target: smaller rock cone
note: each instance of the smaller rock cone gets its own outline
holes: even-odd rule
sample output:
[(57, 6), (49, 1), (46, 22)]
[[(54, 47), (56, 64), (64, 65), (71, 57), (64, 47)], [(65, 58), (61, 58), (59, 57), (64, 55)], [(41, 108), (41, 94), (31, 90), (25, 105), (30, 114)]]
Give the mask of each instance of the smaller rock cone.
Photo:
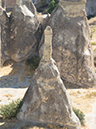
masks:
[(43, 56), (39, 65), (39, 66), (35, 72), (33, 77), (32, 82), (26, 93), (24, 98), (22, 102), (22, 106), (20, 111), (17, 116), (18, 119), (21, 120), (25, 121), (29, 121), (37, 123), (49, 124), (58, 125), (65, 127), (68, 129), (80, 129), (80, 123), (78, 119), (75, 115), (72, 110), (70, 98), (61, 79), (60, 80), (60, 75), (58, 70), (55, 64), (54, 63), (55, 61), (51, 58), (52, 56), (52, 29), (48, 26), (47, 26), (44, 33), (45, 37), (44, 48)]

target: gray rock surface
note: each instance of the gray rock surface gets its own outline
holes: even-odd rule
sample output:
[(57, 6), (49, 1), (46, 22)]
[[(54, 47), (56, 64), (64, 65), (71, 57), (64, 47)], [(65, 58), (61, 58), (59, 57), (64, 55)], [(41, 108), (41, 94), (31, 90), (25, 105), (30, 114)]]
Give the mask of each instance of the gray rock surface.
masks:
[(28, 90), (27, 91), (23, 100), (21, 109), (17, 116), (18, 119), (20, 120), (38, 123), (58, 125), (66, 127), (68, 129), (80, 129), (80, 123), (78, 119), (72, 111), (71, 102), (69, 95), (66, 90), (64, 85), (60, 77), (59, 71), (58, 70), (53, 59), (51, 58), (52, 56), (52, 31), (50, 27), (48, 26), (47, 26), (44, 32), (45, 34), (45, 40), (44, 47), (43, 56), (39, 65), (33, 76), (32, 82)]
[(94, 15), (92, 16), (96, 16), (96, 0), (87, 0), (86, 3), (85, 9), (86, 9), (87, 16)]
[(15, 7), (16, 3), (17, 0), (2, 0), (7, 2), (4, 2), (4, 3), (6, 7), (6, 9), (9, 13), (9, 11), (13, 11), (11, 10)]
[(36, 9), (32, 1), (33, 0), (22, 0), (22, 4), (27, 6), (27, 7), (33, 14), (37, 15)]
[[(35, 35), (38, 29), (39, 25), (39, 21), (37, 17), (36, 10), (33, 4), (32, 3), (31, 8), (32, 8), (31, 11), (25, 6), (26, 5), (22, 5), (18, 6), (20, 5), (15, 6), (15, 8), (14, 8), (10, 17), (10, 38), (11, 38), (9, 43), (10, 45), (10, 54), (12, 60), (13, 58), (13, 60), (18, 62), (19, 61), (26, 60), (28, 57), (33, 56), (36, 54), (37, 43), (37, 39), (36, 35)], [(30, 12), (32, 11), (33, 9), (33, 12)]]
[[(90, 38), (90, 34), (88, 22), (86, 17), (85, 8), (85, 1), (83, 0), (78, 0), (69, 1), (61, 0), (55, 9), (52, 13), (49, 21), (49, 25), (52, 27), (53, 31), (53, 57), (55, 60), (59, 69), (61, 77), (64, 81), (68, 82), (72, 85), (77, 87), (78, 86), (86, 87), (95, 85), (95, 76), (92, 54), (91, 49)], [(44, 38), (41, 41), (40, 46), (40, 50), (39, 52), (41, 56), (43, 47), (42, 43)]]
[(0, 6), (0, 68), (2, 66), (5, 61), (6, 60), (10, 58), (9, 51), (8, 47), (9, 48), (8, 42), (9, 40), (9, 25), (8, 27), (9, 23), (9, 20), (7, 15), (3, 8)]

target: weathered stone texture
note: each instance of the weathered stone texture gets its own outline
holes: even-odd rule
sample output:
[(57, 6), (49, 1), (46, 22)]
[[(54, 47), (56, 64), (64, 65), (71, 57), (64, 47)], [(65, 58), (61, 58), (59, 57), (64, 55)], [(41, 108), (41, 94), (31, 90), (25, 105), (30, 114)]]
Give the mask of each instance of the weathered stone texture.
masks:
[(94, 15), (92, 16), (96, 16), (96, 0), (86, 0), (86, 4), (85, 8), (86, 10), (87, 16)]
[(8, 17), (6, 13), (3, 9), (4, 8), (0, 7), (0, 66), (3, 66), (3, 64), (6, 60), (10, 58), (9, 54), (9, 50), (8, 48), (9, 44), (8, 46), (9, 36), (9, 21)]
[[(90, 34), (89, 27), (86, 16), (85, 9), (85, 1), (83, 0), (72, 0), (74, 1), (61, 0), (51, 15), (49, 22), (49, 25), (52, 27), (53, 31), (53, 57), (55, 60), (59, 69), (62, 79), (75, 85), (85, 87), (90, 86), (94, 86), (95, 84), (95, 74), (93, 66), (95, 66), (93, 64), (90, 40)], [(41, 48), (40, 49), (40, 56), (42, 52), (43, 45), (41, 45), (43, 41), (43, 38), (40, 44)]]
[(58, 70), (55, 64), (54, 65), (54, 61), (51, 57), (52, 53), (52, 43), (51, 45), (52, 39), (52, 31), (50, 27), (48, 25), (47, 27), (44, 33), (45, 33), (45, 40), (44, 47), (43, 56), (39, 65), (33, 76), (32, 82), (28, 90), (27, 91), (23, 100), (21, 109), (17, 117), (18, 117), (18, 119), (26, 121), (31, 121), (37, 123), (49, 124), (48, 123), (55, 125), (60, 125), (66, 127), (68, 128), (66, 129), (80, 129), (80, 123), (78, 119), (75, 115), (72, 110), (71, 103), (69, 95), (66, 90), (62, 81), (60, 78), (60, 75)]
[(22, 0), (22, 4), (25, 5), (26, 5), (26, 6), (33, 14), (37, 15), (36, 9), (33, 3), (32, 4), (32, 0)]
[(37, 32), (39, 25), (39, 21), (37, 17), (36, 10), (33, 4), (32, 5), (33, 12), (31, 12), (25, 5), (17, 6), (19, 5), (15, 6), (15, 7), (12, 12), (10, 19), (11, 19), (10, 22), (10, 39), (11, 37), (10, 44), (10, 51), (11, 59), (16, 60), (14, 61), (19, 61), (27, 59), (30, 55), (33, 56), (36, 54), (37, 43), (37, 39), (35, 35), (36, 31)]

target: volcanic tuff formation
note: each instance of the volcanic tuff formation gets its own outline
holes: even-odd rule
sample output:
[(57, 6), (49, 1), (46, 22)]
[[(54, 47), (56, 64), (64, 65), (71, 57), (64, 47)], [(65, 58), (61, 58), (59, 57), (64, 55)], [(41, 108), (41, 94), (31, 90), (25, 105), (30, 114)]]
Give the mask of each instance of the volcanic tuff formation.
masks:
[(85, 9), (86, 9), (87, 16), (94, 15), (92, 16), (96, 16), (96, 0), (87, 0), (86, 3)]
[(37, 15), (36, 9), (32, 2), (29, 0), (29, 1), (21, 0), (22, 1), (17, 1), (17, 4), (12, 11), (11, 16), (8, 17), (6, 14), (6, 10), (5, 12), (2, 7), (0, 7), (0, 11), (1, 23), (0, 21), (1, 27), (1, 35), (0, 54), (1, 57), (0, 62), (1, 66), (3, 65), (6, 60), (11, 59), (17, 62), (20, 61), (28, 59), (31, 55), (32, 56), (36, 55), (37, 50), (37, 46), (39, 42), (39, 40), (41, 33), (39, 26), (40, 24)]
[[(55, 9), (52, 13), (49, 21), (49, 25), (52, 27), (53, 31), (53, 42), (52, 40), (53, 46), (53, 57), (55, 60), (59, 69), (60, 73), (61, 76), (63, 80), (70, 83), (71, 85), (76, 86), (80, 86), (84, 87), (93, 86), (95, 85), (95, 74), (94, 70), (93, 59), (91, 49), (90, 38), (90, 34), (89, 27), (85, 11), (85, 0), (61, 0)], [(41, 44), (40, 53), (42, 53), (42, 50), (43, 46), (41, 41)]]
[(33, 4), (31, 4), (31, 7), (33, 11), (32, 13), (25, 5), (18, 5), (14, 7), (16, 8), (14, 8), (10, 17), (11, 21), (10, 22), (10, 38), (11, 38), (9, 43), (10, 45), (10, 53), (11, 59), (15, 60), (16, 61), (20, 61), (25, 60), (30, 56), (32, 56), (36, 54), (37, 41), (37, 37), (35, 37), (35, 33), (37, 32), (39, 25), (39, 21), (37, 17), (36, 10)]
[(21, 109), (17, 117), (18, 117), (18, 119), (26, 121), (31, 121), (37, 123), (49, 124), (48, 123), (55, 125), (60, 125), (66, 127), (68, 128), (66, 129), (80, 129), (80, 123), (78, 119), (75, 115), (72, 110), (71, 104), (69, 96), (61, 79), (60, 80), (60, 75), (58, 70), (55, 64), (54, 65), (54, 60), (51, 58), (52, 54), (52, 43), (51, 45), (52, 37), (52, 31), (50, 27), (48, 26), (47, 26), (44, 32), (45, 36), (45, 40), (44, 47), (43, 56), (40, 62), (39, 66), (35, 72), (33, 76), (32, 82), (28, 90), (27, 91), (23, 100)]

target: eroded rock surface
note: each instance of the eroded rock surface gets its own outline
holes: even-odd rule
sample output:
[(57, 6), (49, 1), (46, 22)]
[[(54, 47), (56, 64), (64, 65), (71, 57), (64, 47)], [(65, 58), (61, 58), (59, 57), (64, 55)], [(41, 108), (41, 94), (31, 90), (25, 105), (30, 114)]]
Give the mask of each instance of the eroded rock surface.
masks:
[[(55, 60), (59, 69), (60, 73), (61, 76), (63, 80), (70, 83), (72, 87), (73, 86), (80, 86), (84, 87), (93, 86), (95, 85), (95, 77), (93, 61), (92, 52), (91, 53), (90, 35), (89, 26), (87, 20), (85, 10), (85, 0), (61, 0), (55, 9), (52, 13), (49, 21), (49, 25), (52, 27), (53, 31), (53, 39), (52, 44), (53, 42), (53, 57)], [(43, 44), (40, 49), (40, 54), (41, 56), (43, 46)], [(40, 45), (42, 44), (41, 42)]]
[(8, 46), (9, 38), (9, 25), (8, 27), (9, 23), (9, 20), (7, 15), (4, 9), (0, 6), (0, 68), (2, 66), (4, 62), (10, 58), (9, 51), (9, 44)]
[(33, 76), (32, 82), (28, 90), (27, 91), (23, 100), (21, 109), (17, 117), (18, 117), (19, 120), (27, 121), (31, 121), (36, 123), (51, 124), (56, 125), (60, 125), (65, 127), (69, 129), (80, 129), (80, 123), (78, 119), (75, 115), (72, 110), (70, 98), (61, 79), (60, 80), (60, 75), (58, 70), (53, 59), (51, 58), (52, 56), (52, 46), (51, 42), (52, 38), (52, 31), (50, 27), (48, 26), (47, 26), (44, 33), (45, 33), (45, 40), (44, 47), (43, 56), (39, 65)]
[[(10, 42), (10, 55), (12, 60), (13, 58), (13, 60), (18, 62), (19, 61), (25, 60), (29, 57), (31, 56), (29, 55), (34, 56), (36, 54), (37, 42), (37, 38), (35, 34), (37, 32), (39, 25), (39, 21), (37, 17), (36, 10), (33, 4), (31, 6), (31, 12), (28, 7), (24, 5), (26, 4), (23, 5), (19, 5), (15, 6), (15, 7), (12, 12), (12, 14), (10, 18), (11, 19), (10, 22), (10, 39), (11, 37)], [(33, 13), (32, 11), (33, 9)]]

